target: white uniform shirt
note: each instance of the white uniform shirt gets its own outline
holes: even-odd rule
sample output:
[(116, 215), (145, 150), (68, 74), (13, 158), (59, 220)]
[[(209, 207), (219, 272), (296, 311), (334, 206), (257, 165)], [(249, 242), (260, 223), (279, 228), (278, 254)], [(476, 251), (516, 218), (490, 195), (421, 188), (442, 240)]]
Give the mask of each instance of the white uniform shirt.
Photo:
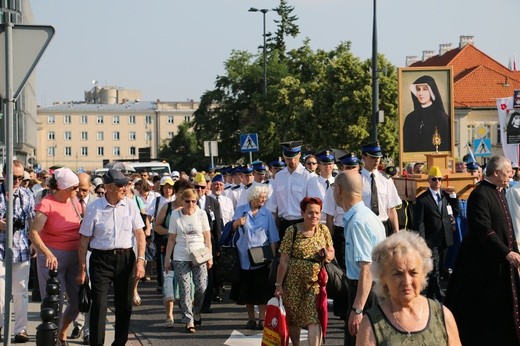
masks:
[(231, 199), (226, 196), (222, 195), (218, 196), (218, 200), (216, 195), (212, 193), (210, 196), (218, 201), (220, 205), (222, 219), (224, 226), (227, 222), (231, 221), (234, 213), (234, 207)]
[(86, 213), (80, 228), (80, 234), (91, 238), (90, 243), (91, 248), (101, 250), (124, 249), (133, 247), (134, 230), (143, 228), (144, 224), (136, 203), (129, 198), (125, 197), (114, 206), (109, 204), (105, 197), (97, 199), (87, 206)]
[(323, 202), (323, 208), (322, 213), (326, 215), (330, 215), (334, 217), (334, 225), (339, 227), (343, 227), (343, 217), (345, 212), (342, 208), (338, 206), (334, 198), (334, 192), (333, 188), (329, 188), (325, 194), (325, 198)]
[[(336, 179), (332, 176), (327, 179), (321, 176), (318, 176), (317, 179), (318, 189), (320, 193), (320, 196), (319, 196), (323, 203), (325, 202), (325, 198), (327, 190), (331, 190), (332, 192), (332, 185)], [(326, 215), (323, 211), (321, 217), (321, 222), (324, 223), (326, 222)], [(327, 189), (327, 185), (326, 181), (328, 180), (329, 182), (329, 186)]]
[(317, 181), (317, 176), (312, 174), (305, 169), (303, 165), (299, 163), (297, 168), (291, 174), (288, 170), (287, 167), (277, 173), (273, 186), (273, 193), (267, 204), (267, 208), (273, 213), (277, 212), (279, 217), (289, 220), (294, 220), (301, 219), (300, 202), (306, 197), (320, 197)]
[(388, 216), (387, 210), (398, 206), (402, 204), (402, 201), (399, 196), (396, 188), (392, 179), (385, 176), (378, 170), (371, 172), (364, 168), (363, 167), (361, 174), (363, 181), (363, 191), (362, 198), (365, 205), (369, 208), (371, 207), (371, 173), (374, 173), (378, 195), (379, 215), (380, 221), (387, 221), (389, 217)]

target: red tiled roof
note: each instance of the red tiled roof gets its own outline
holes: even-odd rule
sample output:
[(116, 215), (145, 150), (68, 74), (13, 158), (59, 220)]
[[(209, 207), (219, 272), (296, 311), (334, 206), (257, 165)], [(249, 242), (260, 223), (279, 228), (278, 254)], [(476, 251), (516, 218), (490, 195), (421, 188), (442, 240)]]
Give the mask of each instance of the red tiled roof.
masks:
[(454, 80), (454, 102), (456, 108), (471, 108), (496, 107), (496, 98), (512, 96), (515, 89), (520, 89), (520, 71), (512, 71), (484, 53), (472, 45), (467, 45), (462, 48), (453, 49), (445, 53), (441, 56), (437, 55), (426, 60), (414, 63), (410, 67), (443, 66), (450, 66), (453, 68)]

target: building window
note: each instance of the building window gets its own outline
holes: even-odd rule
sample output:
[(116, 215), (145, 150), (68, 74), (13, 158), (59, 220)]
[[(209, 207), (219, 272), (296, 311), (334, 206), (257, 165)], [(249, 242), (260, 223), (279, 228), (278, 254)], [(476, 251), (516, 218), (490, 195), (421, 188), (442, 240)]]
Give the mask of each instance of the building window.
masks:
[(80, 153), (81, 151), (81, 156), (88, 156), (88, 147), (81, 147)]
[(65, 115), (64, 118), (64, 124), (71, 124), (71, 116), (69, 115)]
[(72, 138), (71, 132), (69, 131), (65, 131), (64, 134), (64, 139), (67, 140), (71, 140)]
[(151, 124), (152, 122), (152, 117), (150, 115), (146, 115), (145, 118), (145, 124)]
[(113, 140), (120, 140), (120, 132), (116, 131), (114, 131), (113, 134)]
[(167, 119), (167, 124), (174, 124), (174, 116), (168, 116)]
[(55, 122), (55, 116), (53, 115), (48, 115), (48, 124), (54, 124)]
[(129, 131), (129, 140), (131, 141), (135, 141), (136, 139), (136, 133), (135, 131), (131, 131), (130, 133)]
[(191, 116), (187, 115), (189, 116), (184, 116), (184, 121), (186, 122), (190, 122), (191, 118)]
[(70, 147), (65, 147), (64, 150), (64, 155), (67, 156), (72, 156), (72, 148)]
[(120, 147), (113, 147), (113, 156), (119, 157), (120, 155)]
[(81, 134), (81, 140), (88, 140), (88, 132), (86, 131), (82, 131)]
[(500, 124), (497, 124), (497, 144), (501, 144), (501, 131)]
[(115, 124), (119, 124), (120, 122), (120, 118), (117, 114), (116, 116), (113, 116), (112, 123)]
[(475, 125), (468, 125), (467, 128), (467, 134), (468, 142), (472, 144), (475, 137), (474, 133), (475, 127)]
[(129, 153), (131, 157), (136, 156), (136, 148), (135, 146), (131, 146), (129, 149)]
[(52, 147), (48, 147), (47, 156), (51, 156), (54, 157), (55, 155), (55, 148), (53, 145)]
[(102, 124), (104, 123), (104, 119), (103, 116), (97, 116), (96, 119), (96, 123), (98, 124)]
[(174, 132), (168, 132), (167, 136), (169, 137), (167, 138), (173, 138), (174, 136)]
[(136, 122), (136, 120), (135, 115), (130, 115), (128, 118), (128, 123), (131, 124), (135, 124)]
[(152, 135), (151, 131), (147, 131), (146, 133), (145, 131), (145, 140), (147, 141), (151, 141), (152, 139)]
[(82, 115), (80, 119), (81, 124), (87, 124), (88, 122), (88, 116), (84, 115)]
[(55, 140), (55, 132), (53, 131), (49, 131), (48, 134), (48, 140)]
[(102, 131), (98, 131), (96, 135), (96, 139), (99, 140), (104, 140), (104, 132)]
[(104, 147), (97, 147), (97, 155), (100, 156), (104, 156)]

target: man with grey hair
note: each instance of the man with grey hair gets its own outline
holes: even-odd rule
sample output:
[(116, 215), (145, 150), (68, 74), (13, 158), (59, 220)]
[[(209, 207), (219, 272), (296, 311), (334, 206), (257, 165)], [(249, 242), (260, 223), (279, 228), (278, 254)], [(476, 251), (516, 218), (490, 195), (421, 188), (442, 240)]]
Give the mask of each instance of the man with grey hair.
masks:
[(512, 173), (511, 162), (505, 156), (498, 155), (491, 158), (486, 167), (486, 176), (470, 194), (467, 205), (468, 231), (463, 240), (449, 284), (445, 300), (445, 304), (453, 313), (457, 321), (462, 345), (520, 345), (520, 319), (519, 302), (520, 282), (518, 272), (520, 265), (520, 256), (511, 221), (511, 216), (503, 190), (508, 186)]
[(385, 228), (378, 216), (372, 212), (370, 208), (366, 207), (362, 200), (363, 182), (359, 173), (354, 170), (341, 172), (335, 179), (334, 196), (337, 205), (346, 210), (343, 218), (345, 241), (345, 256), (346, 272), (349, 285), (348, 317), (345, 332), (345, 345), (355, 345), (356, 337), (363, 315), (363, 311), (371, 307), (372, 303), (372, 276), (370, 272), (371, 255), (372, 249), (386, 238)]

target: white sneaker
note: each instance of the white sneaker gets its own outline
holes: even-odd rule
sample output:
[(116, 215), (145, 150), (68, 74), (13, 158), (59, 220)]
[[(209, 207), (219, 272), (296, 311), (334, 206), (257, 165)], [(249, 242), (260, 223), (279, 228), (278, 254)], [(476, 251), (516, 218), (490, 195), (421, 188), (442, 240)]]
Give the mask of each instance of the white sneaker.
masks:
[(173, 319), (169, 319), (165, 321), (164, 326), (167, 328), (174, 328), (174, 321)]

